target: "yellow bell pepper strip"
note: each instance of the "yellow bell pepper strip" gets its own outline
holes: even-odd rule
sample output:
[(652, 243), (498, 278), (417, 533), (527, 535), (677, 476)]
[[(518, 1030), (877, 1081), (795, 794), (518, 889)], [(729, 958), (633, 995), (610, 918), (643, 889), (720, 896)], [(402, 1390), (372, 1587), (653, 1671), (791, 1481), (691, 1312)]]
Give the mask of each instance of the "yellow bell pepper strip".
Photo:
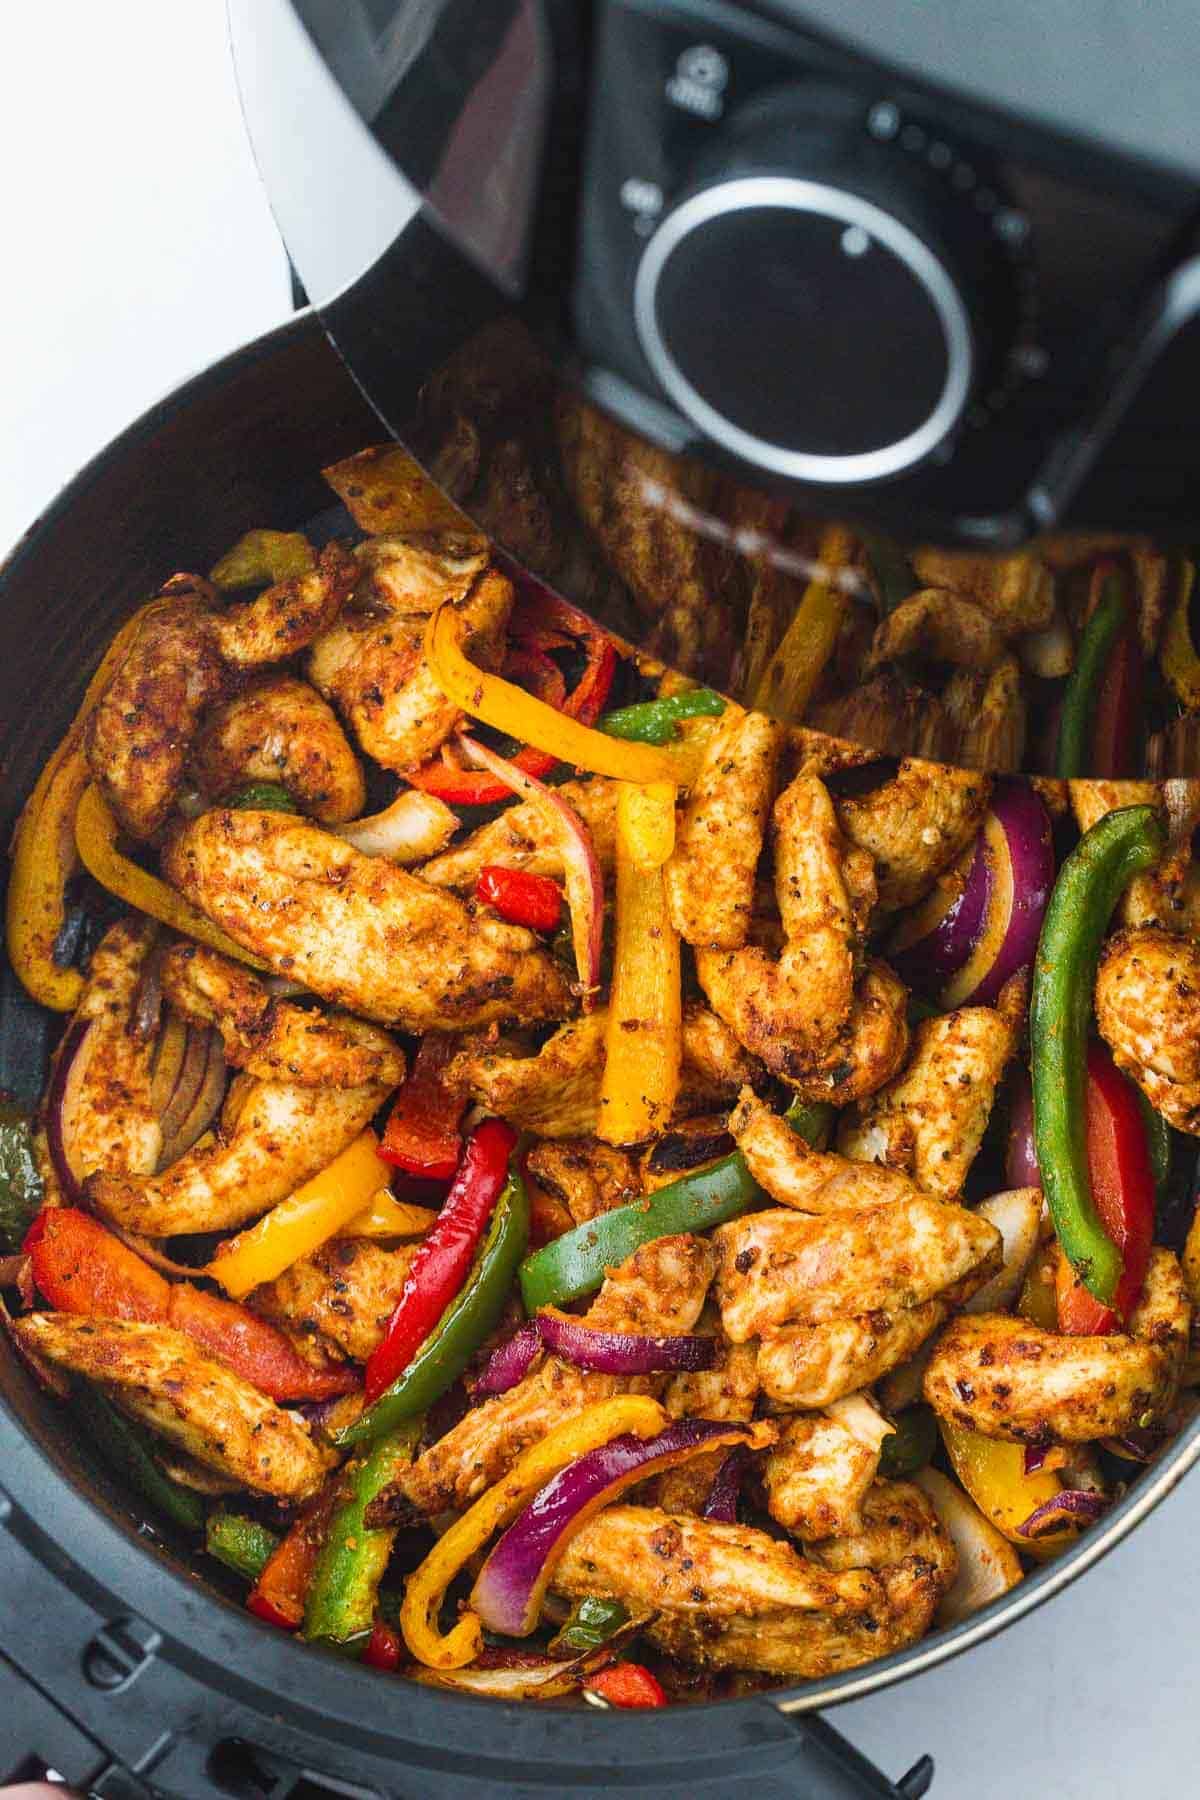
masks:
[(815, 687), (834, 650), (847, 605), (847, 593), (834, 577), (847, 565), (854, 550), (854, 539), (842, 526), (832, 525), (823, 534), (818, 551), (821, 574), (809, 583), (791, 621), (760, 678), (751, 702), (753, 707), (782, 719), (801, 721)]
[(68, 732), (43, 769), (17, 823), (12, 844), (12, 867), (7, 895), (7, 943), (10, 962), (32, 998), (53, 1011), (73, 1011), (83, 990), (83, 978), (77, 969), (57, 965), (53, 951), (64, 921), (64, 890), (77, 862), (74, 825), (79, 802), (90, 778), (83, 742), (83, 728), (126, 654), (144, 619), (162, 603), (155, 601), (140, 609), (119, 629), (87, 687), (84, 698)]
[(1025, 1553), (1040, 1560), (1048, 1559), (1073, 1542), (1078, 1533), (1068, 1530), (1031, 1538), (1023, 1536), (1018, 1529), (1037, 1508), (1054, 1499), (1064, 1486), (1057, 1474), (1046, 1467), (1027, 1474), (1024, 1445), (996, 1439), (944, 1419), (939, 1420), (942, 1438), (955, 1475), (991, 1524)]
[(454, 530), (474, 532), (476, 527), (402, 446), (393, 443), (369, 448), (322, 470), (322, 475), (363, 531), (373, 534)]
[(676, 825), (676, 788), (668, 782), (656, 782), (639, 787), (626, 784), (618, 792), (618, 830), (622, 831), (633, 866), (640, 873), (662, 868), (674, 849)]
[(1194, 564), (1185, 560), (1180, 563), (1175, 584), (1175, 592), (1164, 635), (1160, 657), (1162, 671), (1181, 705), (1188, 711), (1200, 710), (1200, 659), (1192, 639), (1190, 621), (1190, 605), (1195, 575)]
[(217, 588), (226, 591), (259, 584), (273, 584), (308, 574), (315, 566), (316, 559), (312, 547), (302, 533), (255, 529), (245, 533), (217, 563), (210, 572), (210, 579)]
[(422, 1205), (397, 1200), (387, 1186), (381, 1186), (371, 1197), (366, 1206), (339, 1229), (336, 1235), (344, 1237), (365, 1237), (375, 1239), (421, 1236), (428, 1231), (438, 1216), (436, 1210)]
[(76, 846), (86, 868), (103, 887), (130, 905), (171, 928), (257, 970), (269, 973), (269, 965), (244, 949), (166, 883), (121, 854), (117, 847), (118, 823), (99, 790), (91, 784), (80, 798), (75, 819)]
[(411, 1655), (428, 1667), (445, 1670), (464, 1667), (478, 1655), (483, 1643), (481, 1623), (474, 1612), (465, 1612), (447, 1635), (441, 1635), (437, 1621), (447, 1587), (496, 1531), (509, 1524), (547, 1481), (584, 1454), (627, 1432), (648, 1439), (663, 1430), (669, 1421), (662, 1407), (646, 1396), (626, 1395), (603, 1401), (584, 1408), (521, 1455), (503, 1479), (484, 1493), (444, 1534), (408, 1580), (400, 1614), (401, 1629)]
[[(601, 1083), (597, 1136), (614, 1144), (635, 1144), (662, 1130), (669, 1121), (678, 1091), (682, 1056), (682, 1012), (679, 938), (670, 919), (661, 865), (639, 871), (635, 857), (647, 842), (647, 791), (622, 784), (617, 798), (615, 939), (612, 982), (605, 1042), (605, 1065)], [(673, 788), (669, 800), (659, 798), (674, 818)]]
[(389, 1175), (388, 1166), (379, 1159), (375, 1134), (368, 1128), (329, 1164), (251, 1226), (220, 1245), (205, 1272), (214, 1279), (237, 1300), (317, 1250), (370, 1204)]
[(561, 712), (512, 683), (471, 663), (461, 648), (462, 620), (452, 603), (444, 602), (434, 611), (426, 631), (423, 653), (430, 673), (440, 690), (468, 715), (566, 763), (616, 779), (643, 783), (681, 780), (680, 755), (668, 748), (613, 738)]

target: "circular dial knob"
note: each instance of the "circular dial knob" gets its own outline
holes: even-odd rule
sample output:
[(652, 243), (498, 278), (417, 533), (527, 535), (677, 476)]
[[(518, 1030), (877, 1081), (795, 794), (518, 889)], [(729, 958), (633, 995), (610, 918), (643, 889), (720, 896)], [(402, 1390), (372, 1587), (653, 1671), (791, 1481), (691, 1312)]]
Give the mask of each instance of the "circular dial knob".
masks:
[(843, 131), (802, 135), (777, 126), (737, 141), (715, 174), (665, 216), (647, 245), (635, 274), (635, 322), (643, 352), (666, 393), (709, 438), (752, 463), (802, 481), (831, 484), (873, 481), (911, 468), (944, 441), (965, 411), (979, 350), (963, 286), (987, 227), (925, 169), (908, 168), (899, 150), (864, 143), (860, 124), (850, 142)]

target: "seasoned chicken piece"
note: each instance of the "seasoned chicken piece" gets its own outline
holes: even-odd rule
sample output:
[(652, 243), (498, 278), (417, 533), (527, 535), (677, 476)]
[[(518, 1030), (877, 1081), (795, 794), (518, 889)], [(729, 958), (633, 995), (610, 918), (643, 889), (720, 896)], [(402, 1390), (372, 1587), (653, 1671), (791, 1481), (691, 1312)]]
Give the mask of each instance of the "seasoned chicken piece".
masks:
[(97, 1210), (124, 1227), (152, 1237), (231, 1229), (268, 1210), (332, 1161), (362, 1131), (390, 1093), (390, 1084), (370, 1083), (357, 1088), (309, 1087), (293, 1083), (262, 1081), (243, 1075), (234, 1081), (226, 1100), (220, 1132), (205, 1137), (158, 1175), (145, 1176), (99, 1173), (91, 1177), (86, 1187)]
[[(473, 893), (480, 871), (491, 864), (560, 879), (564, 874), (560, 835), (548, 829), (543, 811), (528, 801), (509, 807), (462, 842), (426, 863), (420, 874), (432, 885)], [(611, 874), (615, 861), (616, 782), (600, 777), (563, 783), (556, 791), (573, 808), (589, 832), (597, 860), (604, 874)]]
[(761, 1531), (634, 1506), (616, 1505), (603, 1510), (574, 1533), (552, 1578), (553, 1590), (573, 1598), (585, 1595), (620, 1598), (631, 1611), (657, 1611), (645, 1634), (662, 1649), (700, 1667), (749, 1669), (811, 1678), (858, 1666), (921, 1636), (927, 1630), (943, 1587), (938, 1573), (919, 1557), (877, 1574), (866, 1570), (836, 1574), (823, 1570)]
[(925, 688), (903, 679), (890, 667), (861, 682), (856, 682), (844, 693), (816, 701), (807, 712), (811, 738), (825, 736), (827, 743), (850, 741), (858, 748), (861, 762), (872, 760), (871, 750), (883, 756), (912, 756), (940, 763), (953, 758), (959, 735), (940, 698)]
[[(560, 1028), (534, 1056), (514, 1054), (487, 1041), (465, 1043), (447, 1070), (447, 1081), (465, 1088), (474, 1099), (523, 1129), (553, 1139), (594, 1135), (598, 1124), (607, 1008), (600, 1008)], [(690, 1004), (684, 1007), (682, 1084), (676, 1103), (676, 1114), (704, 1108), (732, 1097), (740, 1084), (754, 1077), (754, 1064), (725, 1027), (703, 1008)]]
[(937, 876), (960, 856), (984, 820), (991, 784), (986, 774), (905, 758), (892, 779), (863, 794), (845, 794), (836, 800), (838, 822), (847, 839), (873, 857), (878, 888), (878, 906), (889, 912), (910, 906), (931, 889)]
[(816, 1150), (749, 1088), (743, 1088), (728, 1125), (755, 1180), (779, 1203), (805, 1213), (825, 1213), (850, 1209), (861, 1210), (911, 1198), (915, 1190), (912, 1178), (898, 1171), (876, 1165), (852, 1162), (842, 1155)]
[[(672, 1418), (700, 1418), (723, 1422), (748, 1422), (753, 1419), (758, 1391), (754, 1345), (729, 1345), (722, 1338), (711, 1369), (672, 1377), (662, 1400)], [(652, 1493), (655, 1504), (668, 1512), (702, 1513), (721, 1465), (730, 1451), (722, 1448), (698, 1455), (658, 1476), (639, 1497)], [(700, 1323), (701, 1331), (713, 1330), (719, 1334), (719, 1322), (714, 1308), (707, 1307)]]
[(218, 650), (225, 662), (237, 668), (256, 667), (288, 658), (305, 649), (334, 622), (358, 579), (358, 567), (353, 557), (336, 541), (322, 548), (314, 570), (277, 583), (248, 602), (225, 608), (214, 616), (213, 626)]
[[(422, 653), (427, 618), (441, 598), (455, 595), (464, 630), (463, 649), (475, 664), (490, 669), (500, 666), (513, 594), (511, 583), (495, 570), (488, 570), (472, 585), (477, 559), (473, 551), (464, 566), (456, 552), (451, 558), (453, 574), (446, 582), (431, 581), (422, 612), (413, 610), (418, 595), (410, 594), (404, 608), (379, 618), (367, 613), (348, 613), (314, 645), (308, 664), (309, 679), (345, 716), (363, 750), (384, 767), (403, 772), (421, 765), (450, 737), (462, 714), (436, 684)], [(405, 582), (411, 573), (407, 560), (393, 564), (385, 596), (390, 605), (405, 597), (398, 568), (402, 567)], [(370, 573), (375, 590), (385, 583), (385, 569), (377, 564)], [(423, 579), (427, 557), (419, 573)]]
[(919, 579), (928, 586), (948, 589), (973, 601), (1009, 636), (1046, 627), (1053, 615), (1055, 595), (1053, 575), (1037, 553), (1026, 551), (1004, 557), (923, 547), (914, 553), (911, 564)]
[(983, 1138), (1001, 1075), (1017, 1044), (1015, 1021), (996, 1008), (973, 1005), (924, 1021), (916, 1029), (913, 1050), (902, 1073), (840, 1119), (837, 1146), (843, 1157), (882, 1164), (905, 1171), (924, 1191), (948, 1198), (960, 1192)]
[(1123, 780), (1089, 780), (1071, 780), (1068, 784), (1071, 806), (1081, 833), (1085, 833), (1111, 811), (1134, 805), (1159, 805), (1160, 795), (1158, 784), (1147, 781)]
[[(109, 929), (93, 952), (88, 977), (76, 1013), (55, 1054), (55, 1064), (76, 1042), (76, 1032), (87, 1021), (86, 1033), (73, 1051), (70, 1104), (63, 1107), (64, 1148), (74, 1173), (81, 1179), (95, 1172), (149, 1174), (157, 1168), (163, 1148), (161, 1109), (153, 1100), (154, 1037), (139, 1036), (133, 1028), (137, 994), (155, 945), (156, 926), (145, 918), (126, 917)], [(49, 1194), (58, 1196), (57, 1180), (46, 1158)]]
[(1007, 655), (986, 677), (958, 670), (942, 694), (947, 713), (961, 728), (955, 760), (968, 768), (1004, 774), (1018, 770), (1023, 762), (1027, 729), (1027, 712), (1021, 668), (1015, 656)]
[(173, 832), (162, 859), (165, 877), (240, 943), (317, 994), (375, 1020), (416, 1033), (465, 1028), (515, 1016), (526, 1022), (563, 1017), (572, 1004), (567, 979), (529, 931), (475, 916), (457, 897), (432, 887), (384, 858), (373, 858), (311, 825), (281, 814), (213, 810)]
[(385, 1327), (399, 1297), (418, 1246), (414, 1244), (388, 1249), (369, 1239), (338, 1237), (327, 1242), (311, 1256), (293, 1264), (275, 1280), (254, 1290), (248, 1301), (249, 1307), (300, 1337), (311, 1339), (321, 1350), (331, 1344), (356, 1361), (365, 1363), (382, 1339)]
[(1135, 1081), (1151, 1103), (1174, 1128), (1200, 1136), (1200, 946), (1194, 941), (1152, 928), (1119, 931), (1106, 943), (1096, 980), (1095, 1001), (1097, 1024), (1119, 1067)]
[[(472, 1409), (401, 1476), (396, 1492), (399, 1503), (426, 1515), (461, 1508), (500, 1477), (516, 1457), (586, 1405), (624, 1391), (644, 1391), (662, 1384), (658, 1378), (623, 1378), (580, 1369), (549, 1356), (514, 1387)], [(691, 1331), (699, 1317), (712, 1276), (713, 1254), (707, 1241), (685, 1234), (650, 1241), (609, 1274), (585, 1318), (591, 1325), (651, 1335), (672, 1335)]]
[(861, 1501), (876, 1477), (879, 1457), (839, 1421), (819, 1413), (789, 1420), (763, 1463), (763, 1483), (771, 1516), (800, 1538), (813, 1539), (843, 1535), (859, 1529)]
[(85, 744), (91, 774), (124, 830), (141, 841), (154, 837), (167, 821), (183, 779), (189, 747), (205, 708), (224, 693), (230, 679), (218, 648), (211, 605), (215, 592), (197, 578), (176, 576), (163, 592), (177, 595), (146, 615), (127, 654), (85, 726)]
[(922, 1303), (981, 1267), (987, 1272), (998, 1261), (1001, 1239), (995, 1227), (965, 1210), (913, 1191), (911, 1198), (863, 1211), (834, 1212), (808, 1218), (786, 1210), (753, 1213), (718, 1228), (712, 1239), (721, 1254), (716, 1291), (726, 1334), (737, 1344), (785, 1325), (824, 1322), (877, 1310), (892, 1311)]
[(999, 1314), (961, 1315), (940, 1336), (925, 1375), (924, 1396), (940, 1415), (991, 1436), (1033, 1444), (1085, 1442), (1154, 1423), (1174, 1401), (1187, 1349), (1192, 1311), (1177, 1258), (1169, 1250), (1154, 1248), (1142, 1296), (1129, 1321), (1129, 1336), (1058, 1336), (1019, 1318)]
[(191, 767), (206, 796), (221, 802), (247, 783), (269, 782), (282, 784), (302, 811), (323, 823), (342, 823), (359, 817), (365, 804), (365, 783), (360, 765), (331, 707), (307, 682), (279, 673), (259, 680), (210, 712), (191, 751)]
[(97, 1382), (116, 1404), (207, 1467), (235, 1480), (238, 1485), (286, 1502), (303, 1500), (315, 1493), (334, 1458), (317, 1447), (299, 1421), (222, 1364), (204, 1355), (189, 1336), (165, 1326), (63, 1313), (31, 1313), (11, 1326), (24, 1346), (54, 1365)]
[(949, 1314), (948, 1302), (940, 1297), (909, 1307), (836, 1319), (818, 1324), (798, 1325), (764, 1335), (757, 1349), (756, 1372), (763, 1391), (776, 1405), (788, 1408), (817, 1408), (870, 1385), (914, 1354)]
[(526, 1169), (543, 1189), (563, 1201), (576, 1223), (581, 1223), (641, 1196), (642, 1189), (635, 1162), (628, 1152), (590, 1137), (541, 1142), (528, 1154)]
[(673, 926), (686, 942), (710, 950), (740, 950), (747, 942), (753, 906), (755, 878), (772, 800), (783, 735), (782, 727), (762, 714), (728, 706), (705, 748), (703, 763), (687, 797), (678, 822), (675, 848), (663, 871)]
[(354, 600), (368, 611), (391, 611), (401, 615), (430, 615), (443, 600), (461, 602), (488, 565), (489, 547), (486, 538), (472, 529), (468, 520), (461, 518), (443, 530), (402, 534), (393, 532), (370, 537), (354, 548), (361, 572)]
[(870, 957), (857, 983), (850, 1013), (830, 1047), (805, 1068), (798, 1067), (784, 1078), (800, 1098), (841, 1108), (869, 1096), (890, 1079), (902, 1065), (908, 1048), (907, 989), (886, 963)]
[(272, 996), (264, 983), (242, 965), (194, 942), (179, 942), (166, 952), (159, 967), (163, 997), (186, 1017), (217, 1026), (228, 1063), (263, 1080), (276, 1080), (308, 1086), (359, 1087), (372, 1082), (394, 1087), (405, 1079), (404, 1053), (383, 1031), (347, 1014), (324, 1014)]
[[(699, 979), (715, 1011), (731, 1027), (743, 1045), (776, 1074), (789, 1079), (803, 1075), (832, 1044), (849, 1019), (854, 996), (855, 966), (874, 896), (871, 859), (850, 850), (843, 839), (828, 792), (816, 777), (798, 776), (775, 803), (775, 889), (785, 944), (776, 961), (755, 944), (733, 951), (697, 947), (696, 962)], [(753, 893), (752, 870), (747, 905)]]
[(850, 1532), (806, 1545), (806, 1554), (822, 1566), (840, 1572), (856, 1568), (880, 1570), (916, 1555), (935, 1568), (948, 1589), (957, 1574), (958, 1558), (953, 1543), (928, 1496), (912, 1482), (879, 1479), (868, 1489), (861, 1502), (861, 1524)]
[(887, 663), (914, 656), (930, 661), (983, 672), (993, 669), (1006, 654), (1005, 638), (995, 623), (979, 606), (944, 589), (926, 588), (901, 601), (878, 625), (864, 668), (869, 673)]

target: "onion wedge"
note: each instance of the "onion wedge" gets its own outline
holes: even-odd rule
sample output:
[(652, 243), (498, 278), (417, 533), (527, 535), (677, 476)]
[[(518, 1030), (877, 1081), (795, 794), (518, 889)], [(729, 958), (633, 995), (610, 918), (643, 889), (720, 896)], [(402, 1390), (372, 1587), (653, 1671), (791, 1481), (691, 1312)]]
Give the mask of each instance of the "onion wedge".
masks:
[(917, 1471), (909, 1478), (926, 1493), (954, 1544), (959, 1564), (956, 1579), (942, 1600), (937, 1613), (938, 1624), (949, 1625), (967, 1617), (1018, 1584), (1024, 1576), (1018, 1554), (958, 1486), (938, 1470), (927, 1467)]
[(366, 855), (385, 857), (404, 867), (421, 863), (443, 851), (458, 827), (458, 817), (442, 800), (417, 788), (406, 788), (382, 811), (332, 828), (335, 834)]

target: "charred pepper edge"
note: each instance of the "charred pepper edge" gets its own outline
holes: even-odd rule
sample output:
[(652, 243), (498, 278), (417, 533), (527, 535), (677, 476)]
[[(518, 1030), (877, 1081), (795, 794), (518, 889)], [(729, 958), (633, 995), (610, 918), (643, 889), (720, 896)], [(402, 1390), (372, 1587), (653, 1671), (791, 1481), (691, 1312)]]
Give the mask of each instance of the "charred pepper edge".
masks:
[(1103, 1229), (1091, 1195), (1086, 1146), (1086, 1061), (1095, 982), (1101, 943), (1117, 900), (1130, 880), (1156, 863), (1166, 847), (1166, 831), (1153, 806), (1143, 805), (1115, 810), (1102, 817), (1080, 841), (1063, 866), (1050, 898), (1035, 960), (1030, 1022), (1035, 1147), (1049, 1209), (1062, 1248), (1089, 1292), (1106, 1305), (1110, 1304), (1124, 1266), (1121, 1254)]

